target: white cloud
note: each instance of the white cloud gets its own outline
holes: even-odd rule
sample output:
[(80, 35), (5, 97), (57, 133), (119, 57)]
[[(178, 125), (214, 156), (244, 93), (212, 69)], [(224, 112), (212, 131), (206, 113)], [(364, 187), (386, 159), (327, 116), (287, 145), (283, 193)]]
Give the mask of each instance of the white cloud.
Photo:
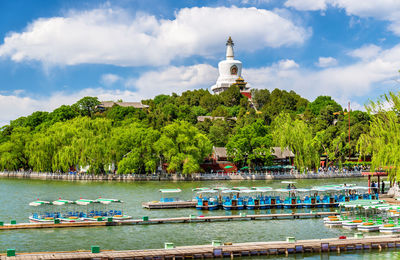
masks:
[[(0, 56), (9, 57), (16, 62), (31, 60), (40, 61), (47, 65), (72, 65), (85, 63), (102, 64), (109, 64), (121, 66), (142, 66), (147, 65), (156, 66), (169, 64), (173, 59), (189, 57), (193, 55), (211, 56), (219, 52), (230, 34), (241, 49), (254, 51), (262, 48), (301, 44), (310, 36), (311, 30), (295, 25), (291, 20), (271, 11), (254, 8), (241, 8), (233, 7), (218, 7), (186, 8), (178, 10), (173, 20), (160, 19), (148, 14), (140, 14), (132, 15), (121, 9), (99, 9), (81, 12), (71, 12), (64, 17), (41, 18), (30, 23), (23, 32), (17, 32), (9, 33), (0, 47)], [(238, 17), (246, 17), (239, 21)]]
[(292, 7), (298, 10), (303, 11), (308, 11), (325, 10), (327, 6), (326, 0), (287, 0), (284, 5), (287, 7)]
[(374, 58), (378, 56), (382, 50), (379, 46), (372, 44), (369, 45), (365, 45), (358, 49), (352, 51), (348, 53), (350, 56), (362, 59), (363, 60), (369, 60)]
[(89, 88), (70, 94), (63, 92), (54, 93), (48, 97), (35, 98), (29, 97), (21, 97), (14, 93), (12, 95), (0, 94), (0, 109), (3, 113), (0, 113), (0, 126), (8, 124), (10, 120), (14, 120), (21, 116), (26, 116), (36, 111), (51, 111), (64, 104), (71, 105), (80, 99), (85, 96), (95, 96), (102, 100), (117, 100), (121, 99), (125, 101), (138, 101), (150, 98), (160, 94), (171, 94), (174, 92), (178, 94), (190, 89), (203, 88), (208, 88), (215, 83), (217, 75), (217, 69), (207, 64), (193, 65), (195, 66), (180, 67), (170, 66), (158, 70), (146, 72), (137, 78), (125, 79), (119, 76), (115, 75), (122, 84), (132, 88), (123, 90), (119, 89)]
[(366, 97), (379, 88), (378, 92), (384, 93), (395, 84), (393, 80), (398, 74), (397, 70), (400, 68), (400, 44), (392, 48), (380, 51), (375, 57), (368, 60), (360, 60), (355, 63), (350, 65), (325, 68), (314, 70), (299, 66), (288, 70), (281, 67), (282, 60), (268, 67), (252, 69), (244, 69), (242, 74), (246, 80), (252, 84), (252, 87), (259, 88), (294, 90), (301, 95), (311, 100), (320, 95), (329, 95), (335, 98), (344, 105), (350, 100), (361, 97)]
[(207, 64), (199, 64), (197, 65), (176, 67), (172, 66), (159, 70), (146, 72), (137, 79), (132, 79), (127, 82), (127, 85), (137, 88), (140, 96), (146, 98), (151, 98), (160, 94), (170, 94), (173, 92), (179, 94), (186, 90), (198, 88), (210, 88), (210, 86), (214, 84), (218, 75), (217, 69)]
[(316, 65), (319, 67), (324, 68), (329, 67), (336, 66), (338, 63), (336, 59), (332, 57), (319, 57), (318, 62)]
[(285, 2), (285, 6), (294, 8), (301, 11), (306, 11), (325, 10), (327, 7), (329, 5), (333, 7), (344, 9), (348, 15), (353, 15), (364, 18), (369, 18), (369, 17), (381, 20), (390, 22), (389, 29), (396, 34), (400, 36), (400, 1), (396, 0), (288, 0)]
[(278, 62), (279, 68), (283, 70), (287, 70), (295, 68), (297, 68), (300, 66), (293, 60), (288, 59), (284, 60), (281, 60)]
[(103, 74), (101, 77), (101, 78), (100, 82), (105, 85), (107, 86), (111, 86), (112, 85), (118, 81), (121, 80), (121, 77), (117, 75), (113, 74)]

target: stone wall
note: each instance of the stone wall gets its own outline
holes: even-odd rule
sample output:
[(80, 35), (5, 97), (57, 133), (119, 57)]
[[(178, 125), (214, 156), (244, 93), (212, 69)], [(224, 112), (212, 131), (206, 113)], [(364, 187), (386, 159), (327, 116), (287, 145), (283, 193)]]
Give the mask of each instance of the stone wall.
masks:
[(189, 175), (171, 174), (150, 175), (132, 174), (121, 175), (117, 174), (94, 175), (90, 174), (47, 173), (31, 172), (25, 172), (20, 171), (16, 172), (0, 172), (0, 178), (12, 178), (29, 179), (52, 180), (83, 181), (199, 181), (222, 180), (262, 180), (285, 179), (312, 179), (333, 178), (362, 177), (361, 172), (335, 172), (319, 173), (297, 174), (286, 174), (252, 173), (241, 174), (237, 173), (217, 174), (207, 174), (201, 173)]

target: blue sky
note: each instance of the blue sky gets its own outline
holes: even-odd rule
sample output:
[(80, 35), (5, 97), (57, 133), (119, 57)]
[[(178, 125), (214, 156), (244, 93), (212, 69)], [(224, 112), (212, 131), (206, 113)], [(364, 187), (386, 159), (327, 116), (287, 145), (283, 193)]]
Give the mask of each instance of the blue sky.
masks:
[(253, 88), (260, 88), (293, 90), (310, 100), (320, 95), (330, 95), (343, 105), (351, 101), (353, 109), (362, 109), (365, 102), (391, 90), (398, 90), (398, 71), (400, 67), (400, 0), (280, 0), (184, 1), (75, 1), (15, 0), (11, 1), (0, 1), (0, 120), (0, 126), (20, 116), (25, 116), (37, 110), (50, 111), (63, 104), (72, 104), (84, 96), (98, 96), (100, 100), (114, 100), (137, 101), (153, 97), (158, 94), (180, 93), (188, 89), (209, 88), (214, 84), (218, 75), (217, 66), (219, 61), (224, 59), (226, 38), (231, 35), (235, 43), (235, 58), (243, 62), (243, 76)]

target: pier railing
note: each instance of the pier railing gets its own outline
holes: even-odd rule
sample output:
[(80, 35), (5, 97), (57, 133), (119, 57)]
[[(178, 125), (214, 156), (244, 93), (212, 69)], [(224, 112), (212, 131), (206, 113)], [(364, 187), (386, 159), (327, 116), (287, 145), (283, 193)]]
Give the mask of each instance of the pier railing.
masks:
[(31, 179), (54, 180), (69, 180), (73, 181), (77, 180), (90, 181), (188, 181), (195, 180), (199, 181), (206, 180), (261, 180), (284, 179), (309, 179), (332, 178), (362, 177), (361, 171), (331, 172), (306, 173), (292, 172), (241, 172), (219, 173), (197, 173), (189, 175), (160, 173), (154, 174), (102, 174), (72, 173), (62, 173), (19, 171), (5, 171), (0, 173), (0, 177), (7, 178), (22, 178)]

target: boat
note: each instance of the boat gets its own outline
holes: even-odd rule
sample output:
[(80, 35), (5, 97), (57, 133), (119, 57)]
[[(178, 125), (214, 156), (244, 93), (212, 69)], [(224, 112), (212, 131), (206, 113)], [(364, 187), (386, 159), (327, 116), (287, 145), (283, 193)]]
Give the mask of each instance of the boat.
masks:
[(102, 198), (101, 197), (97, 199), (94, 201), (100, 203), (100, 205), (104, 205), (103, 209), (100, 212), (101, 217), (111, 217), (116, 220), (121, 220), (132, 219), (132, 216), (126, 215), (124, 215), (123, 204), (123, 200)]
[[(161, 197), (160, 202), (163, 203), (170, 202), (174, 202), (181, 201), (177, 195), (178, 194), (182, 192), (182, 190), (178, 188), (174, 189), (160, 189), (159, 192), (161, 193)], [(170, 194), (170, 196), (167, 196), (167, 194)], [(174, 195), (176, 196), (172, 196), (172, 194)]]
[[(55, 206), (55, 216), (62, 222), (77, 222), (85, 220), (80, 216), (80, 212), (76, 211), (76, 206), (74, 201), (66, 200), (60, 198), (60, 199), (57, 200), (52, 202), (53, 205), (58, 206), (60, 206), (56, 208)], [(59, 208), (59, 207), (61, 207), (63, 208)]]
[(29, 216), (29, 221), (32, 223), (54, 223), (55, 219), (54, 213), (52, 212), (51, 211), (51, 207), (52, 203), (48, 201), (42, 201), (38, 199), (38, 200), (29, 203), (29, 206), (34, 207), (35, 210), (31, 213), (33, 214)]
[(104, 220), (106, 220), (105, 219), (102, 213), (96, 205), (100, 203), (98, 201), (94, 200), (80, 198), (80, 199), (75, 201), (75, 204), (80, 206), (80, 210), (78, 210), (80, 216), (83, 220), (88, 221), (98, 221), (99, 219)]
[(221, 192), (223, 196), (223, 201), (222, 205), (225, 210), (243, 210), (245, 207), (243, 198), (240, 198), (240, 194), (239, 196), (240, 191), (239, 190), (235, 190), (231, 189), (233, 190), (225, 190), (221, 191)]
[(271, 207), (271, 196), (266, 196), (266, 193), (272, 193), (273, 191), (274, 190), (270, 187), (251, 187), (251, 190), (253, 190), (260, 194), (259, 197), (259, 209), (266, 209)]
[(214, 210), (219, 208), (218, 190), (211, 189), (209, 188), (204, 187), (202, 188), (196, 188), (192, 190), (197, 193), (196, 200), (197, 200), (196, 209), (201, 210)]

